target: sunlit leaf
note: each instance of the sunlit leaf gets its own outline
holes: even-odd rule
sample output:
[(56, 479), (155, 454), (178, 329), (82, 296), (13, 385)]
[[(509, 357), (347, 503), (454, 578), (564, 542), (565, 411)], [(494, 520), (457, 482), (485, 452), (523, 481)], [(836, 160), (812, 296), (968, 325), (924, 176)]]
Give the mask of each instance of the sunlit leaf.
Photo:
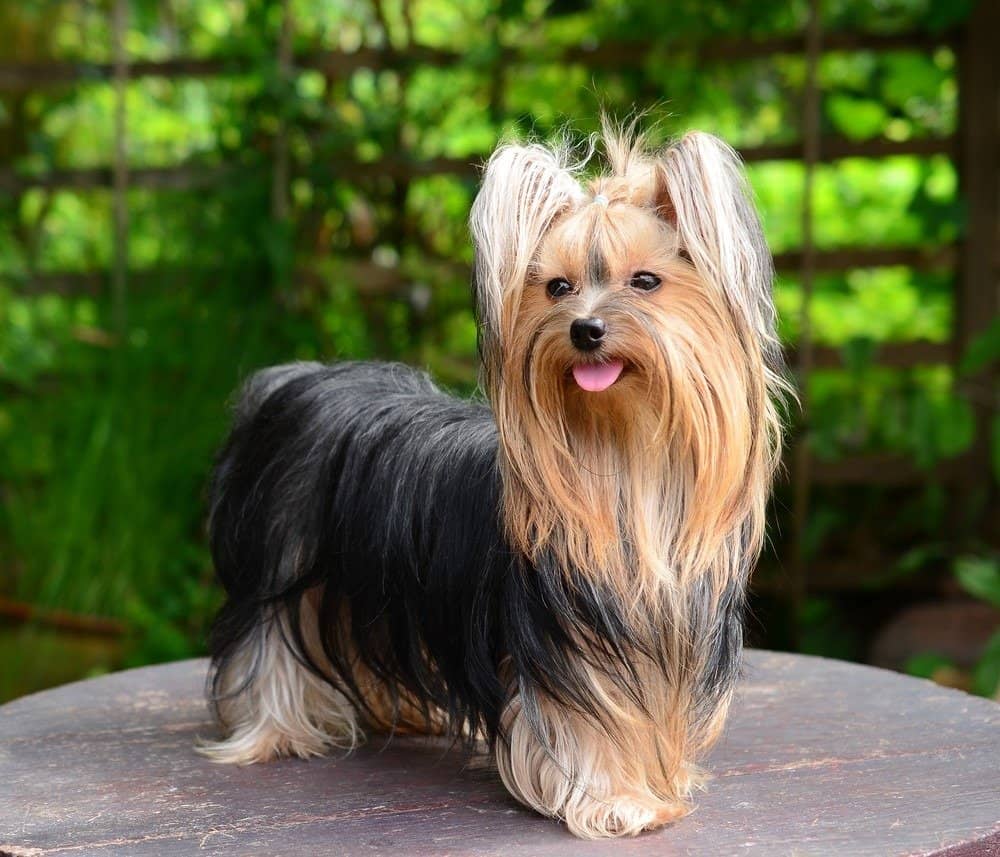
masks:
[(932, 652), (923, 652), (915, 655), (908, 659), (904, 668), (908, 674), (922, 678), (930, 679), (942, 668), (954, 667), (954, 663), (948, 658), (938, 653)]
[(995, 697), (1000, 687), (1000, 631), (996, 631), (988, 641), (978, 662), (973, 677), (975, 692), (984, 696)]
[(965, 556), (956, 560), (954, 569), (957, 580), (967, 592), (1000, 608), (1000, 560), (994, 557), (976, 556)]

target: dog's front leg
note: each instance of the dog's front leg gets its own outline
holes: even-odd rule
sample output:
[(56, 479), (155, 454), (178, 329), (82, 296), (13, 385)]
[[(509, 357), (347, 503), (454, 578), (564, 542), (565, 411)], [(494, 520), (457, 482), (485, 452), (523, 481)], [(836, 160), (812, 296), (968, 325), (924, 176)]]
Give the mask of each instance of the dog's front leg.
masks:
[(614, 734), (589, 718), (541, 698), (526, 704), (519, 693), (509, 702), (504, 715), (504, 737), (497, 742), (496, 761), (504, 784), (517, 800), (546, 816), (562, 819), (573, 834), (584, 839), (632, 835), (670, 823), (690, 811), (689, 795), (700, 778), (698, 770), (681, 757), (684, 736), (676, 736), (681, 746), (671, 745), (671, 736), (659, 730), (671, 730), (671, 723), (655, 724), (642, 714), (626, 718)]

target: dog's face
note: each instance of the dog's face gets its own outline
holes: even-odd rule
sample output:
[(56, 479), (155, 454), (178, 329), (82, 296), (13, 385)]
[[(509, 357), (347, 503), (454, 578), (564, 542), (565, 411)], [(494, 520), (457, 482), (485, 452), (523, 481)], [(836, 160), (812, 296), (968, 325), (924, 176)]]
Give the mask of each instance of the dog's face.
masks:
[[(740, 359), (738, 338), (720, 295), (701, 277), (681, 243), (678, 231), (649, 193), (648, 205), (599, 193), (556, 220), (544, 236), (529, 267), (506, 347), (508, 368), (521, 364), (521, 388), (541, 421), (556, 435), (578, 436), (590, 432), (644, 432), (645, 442), (663, 444), (684, 417), (697, 419), (689, 399), (719, 398), (733, 363)], [(702, 402), (704, 408), (715, 408), (713, 401)]]

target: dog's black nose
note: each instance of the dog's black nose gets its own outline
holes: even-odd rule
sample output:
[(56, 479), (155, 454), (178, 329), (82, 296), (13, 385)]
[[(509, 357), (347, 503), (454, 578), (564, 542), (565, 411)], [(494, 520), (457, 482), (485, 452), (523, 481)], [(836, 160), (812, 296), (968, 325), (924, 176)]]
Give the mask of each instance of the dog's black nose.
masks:
[(584, 351), (592, 351), (600, 346), (606, 332), (606, 324), (601, 318), (592, 317), (577, 319), (571, 323), (570, 336), (573, 345), (578, 349)]

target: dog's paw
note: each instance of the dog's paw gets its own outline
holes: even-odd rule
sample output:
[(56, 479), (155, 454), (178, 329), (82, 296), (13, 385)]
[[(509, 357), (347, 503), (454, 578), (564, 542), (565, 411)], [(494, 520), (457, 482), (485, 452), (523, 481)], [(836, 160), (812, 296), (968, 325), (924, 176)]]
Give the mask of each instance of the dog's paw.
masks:
[(569, 831), (579, 837), (589, 839), (629, 836), (633, 836), (647, 830), (652, 830), (677, 820), (687, 814), (691, 809), (690, 805), (682, 802), (653, 803), (632, 797), (625, 796), (601, 800), (586, 800), (567, 810), (564, 819)]

